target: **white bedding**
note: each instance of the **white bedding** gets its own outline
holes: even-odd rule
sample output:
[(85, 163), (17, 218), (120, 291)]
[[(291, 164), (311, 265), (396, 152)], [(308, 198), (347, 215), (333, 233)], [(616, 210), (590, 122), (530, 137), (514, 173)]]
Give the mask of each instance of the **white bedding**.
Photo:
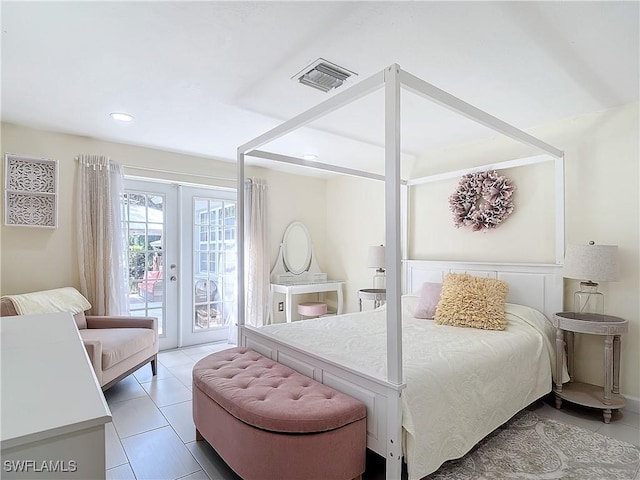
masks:
[[(555, 361), (555, 330), (541, 312), (520, 305), (506, 304), (508, 325), (504, 331), (492, 331), (437, 325), (431, 320), (415, 319), (412, 315), (417, 296), (403, 296), (403, 373), (407, 386), (402, 395), (404, 450), (410, 479), (417, 479), (436, 471), (444, 461), (463, 456), (480, 440), (523, 408), (551, 390)], [(378, 378), (386, 379), (386, 318), (383, 306), (379, 310), (261, 327), (262, 331), (290, 344)]]

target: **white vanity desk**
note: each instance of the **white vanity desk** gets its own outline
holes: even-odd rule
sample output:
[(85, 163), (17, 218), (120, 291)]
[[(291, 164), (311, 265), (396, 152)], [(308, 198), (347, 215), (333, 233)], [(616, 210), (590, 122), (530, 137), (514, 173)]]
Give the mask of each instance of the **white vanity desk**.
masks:
[(316, 260), (309, 231), (302, 222), (295, 221), (288, 225), (285, 231), (276, 262), (271, 272), (271, 279), (269, 301), (269, 311), (272, 321), (275, 317), (274, 302), (274, 294), (285, 294), (285, 314), (287, 323), (292, 322), (292, 313), (293, 307), (292, 296), (301, 294), (333, 292), (337, 293), (337, 314), (341, 314), (343, 310), (343, 293), (342, 289), (343, 281), (328, 280), (326, 273), (321, 272)]
[(292, 322), (292, 296), (299, 294), (318, 293), (331, 292), (335, 291), (337, 295), (337, 315), (343, 313), (343, 293), (342, 286), (344, 282), (336, 281), (326, 280), (322, 281), (303, 283), (271, 283), (269, 303), (270, 309), (270, 313), (275, 319), (275, 313), (273, 309), (274, 305), (273, 299), (275, 293), (280, 293), (285, 295), (285, 314), (287, 323)]
[[(1, 445), (3, 471), (2, 478), (81, 479), (105, 479), (105, 424), (111, 421), (111, 414), (97, 381), (72, 315), (68, 313), (53, 313), (44, 315), (7, 316), (1, 318), (2, 374), (1, 412), (2, 416)], [(18, 466), (22, 462), (22, 470)]]

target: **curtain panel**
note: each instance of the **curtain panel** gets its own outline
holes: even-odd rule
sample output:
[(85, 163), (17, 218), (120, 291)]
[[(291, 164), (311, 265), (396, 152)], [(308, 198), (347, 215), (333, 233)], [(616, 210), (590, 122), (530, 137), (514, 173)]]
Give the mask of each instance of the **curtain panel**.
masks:
[(126, 255), (126, 240), (122, 216), (122, 201), (124, 194), (124, 176), (121, 166), (105, 156), (83, 154), (78, 157), (79, 175), (77, 186), (78, 256), (81, 290), (92, 306), (91, 313), (95, 315), (124, 315), (128, 313), (128, 265)]
[(246, 279), (246, 299), (245, 322), (253, 326), (261, 326), (271, 322), (268, 313), (268, 303), (270, 279), (266, 222), (267, 216), (267, 185), (264, 179), (250, 178), (245, 180), (245, 254), (247, 274)]

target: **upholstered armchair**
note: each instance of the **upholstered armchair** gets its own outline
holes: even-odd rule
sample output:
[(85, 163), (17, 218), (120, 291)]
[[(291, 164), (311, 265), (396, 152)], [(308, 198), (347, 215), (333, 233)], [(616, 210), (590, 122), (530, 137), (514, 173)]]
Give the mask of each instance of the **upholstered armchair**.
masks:
[(61, 311), (68, 311), (72, 313), (99, 384), (105, 390), (146, 364), (150, 362), (153, 375), (157, 374), (157, 355), (159, 347), (157, 319), (152, 317), (106, 316), (85, 315), (85, 311), (92, 307), (88, 301), (74, 288), (69, 287), (58, 289), (35, 292), (19, 295), (8, 295), (0, 298), (0, 315), (5, 316), (25, 314), (50, 313)]

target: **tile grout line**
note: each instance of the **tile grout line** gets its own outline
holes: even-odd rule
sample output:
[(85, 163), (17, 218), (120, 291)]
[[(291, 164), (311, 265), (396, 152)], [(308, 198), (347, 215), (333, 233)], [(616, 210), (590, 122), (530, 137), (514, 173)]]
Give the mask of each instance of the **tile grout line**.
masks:
[[(141, 382), (134, 374), (131, 375), (134, 380), (145, 394), (139, 396), (117, 401), (107, 402), (114, 404), (147, 396), (168, 424), (124, 437), (121, 436), (116, 427), (115, 423), (111, 422), (117, 437), (120, 446), (128, 462), (104, 470), (105, 472), (128, 465), (135, 479), (138, 479), (128, 454), (122, 442), (123, 438), (129, 438), (164, 428), (168, 426), (180, 441), (200, 468), (200, 469), (183, 476), (179, 479), (185, 478), (201, 470), (206, 477), (210, 478), (203, 464), (202, 465), (187, 446), (187, 443), (195, 443), (193, 442), (184, 442), (173, 425), (162, 411), (162, 408), (189, 402), (187, 400), (170, 404), (160, 407), (143, 386), (144, 383), (151, 383), (153, 378), (148, 382)], [(171, 372), (171, 368), (181, 365), (179, 364), (168, 367), (159, 360), (158, 363), (171, 374), (171, 378), (176, 378), (185, 388), (189, 388), (184, 382)], [(191, 360), (195, 362), (214, 351), (205, 352), (196, 359), (184, 352), (182, 353)]]
[[(136, 380), (140, 385), (143, 389), (145, 393), (152, 401), (160, 413), (165, 419), (170, 427), (188, 452), (195, 461), (200, 467), (200, 468), (205, 474), (208, 478), (208, 475), (205, 470), (204, 467), (193, 454), (190, 449), (187, 448), (185, 443), (170, 421), (162, 411), (162, 407), (158, 406), (150, 395), (148, 391), (142, 387), (142, 383), (136, 378)], [(196, 471), (179, 478), (183, 478), (197, 472), (197, 469)], [(175, 404), (170, 405), (175, 405), (179, 403), (186, 403), (187, 401), (183, 402), (178, 402)], [(168, 370), (170, 367), (162, 366)], [(184, 384), (178, 379), (179, 383)], [(150, 382), (144, 382), (147, 383), (152, 383)], [(178, 378), (174, 376), (173, 378)], [(134, 474), (135, 477), (135, 471)]]
[[(130, 464), (130, 459), (122, 443), (122, 440), (113, 422), (111, 422), (113, 426), (115, 433), (116, 431), (117, 440), (127, 460), (127, 462), (123, 464), (119, 465), (116, 466), (109, 469), (106, 469), (107, 471), (116, 468), (120, 467), (124, 465), (129, 465), (129, 466), (133, 473), (133, 469)], [(134, 478), (135, 476), (135, 471), (134, 473)]]
[[(187, 446), (187, 443), (187, 442), (184, 442), (169, 420), (164, 414), (161, 409), (162, 408), (156, 406), (172, 428), (174, 432), (178, 437), (183, 444), (185, 448), (194, 459), (199, 466), (201, 470), (202, 470), (206, 477), (210, 478), (204, 466)], [(174, 378), (177, 378), (180, 383), (184, 385), (182, 381), (174, 375)], [(201, 358), (202, 358), (210, 353), (205, 353)], [(187, 476), (197, 472), (193, 472), (185, 476)], [(165, 366), (166, 369), (170, 371), (169, 368)], [(145, 394), (146, 392), (148, 396), (148, 391), (147, 393), (145, 389)], [(192, 359), (197, 362), (198, 360)], [(177, 402), (180, 403), (186, 403), (184, 402)], [(188, 442), (189, 444), (193, 442)], [(183, 476), (179, 478), (184, 478)], [(187, 387), (185, 384), (185, 388)]]
[[(122, 438), (130, 438), (167, 427), (170, 427), (173, 432), (177, 437), (189, 453), (189, 454), (201, 468), (199, 469), (206, 473), (203, 467), (197, 459), (186, 446), (185, 442), (182, 439), (169, 420), (164, 414), (159, 406), (155, 402), (144, 388), (139, 380), (133, 376), (143, 390), (146, 396), (148, 396), (156, 408), (168, 424), (157, 427), (124, 437), (120, 437), (120, 435), (115, 427), (115, 424), (113, 424), (115, 430), (118, 437), (119, 442), (128, 461), (129, 462), (112, 468), (117, 468), (123, 465), (129, 465), (129, 467), (133, 473), (134, 477), (137, 479), (136, 473), (132, 465), (126, 450), (122, 443)], [(197, 472), (197, 470), (178, 478), (183, 478)], [(138, 399), (143, 397), (134, 397)]]

